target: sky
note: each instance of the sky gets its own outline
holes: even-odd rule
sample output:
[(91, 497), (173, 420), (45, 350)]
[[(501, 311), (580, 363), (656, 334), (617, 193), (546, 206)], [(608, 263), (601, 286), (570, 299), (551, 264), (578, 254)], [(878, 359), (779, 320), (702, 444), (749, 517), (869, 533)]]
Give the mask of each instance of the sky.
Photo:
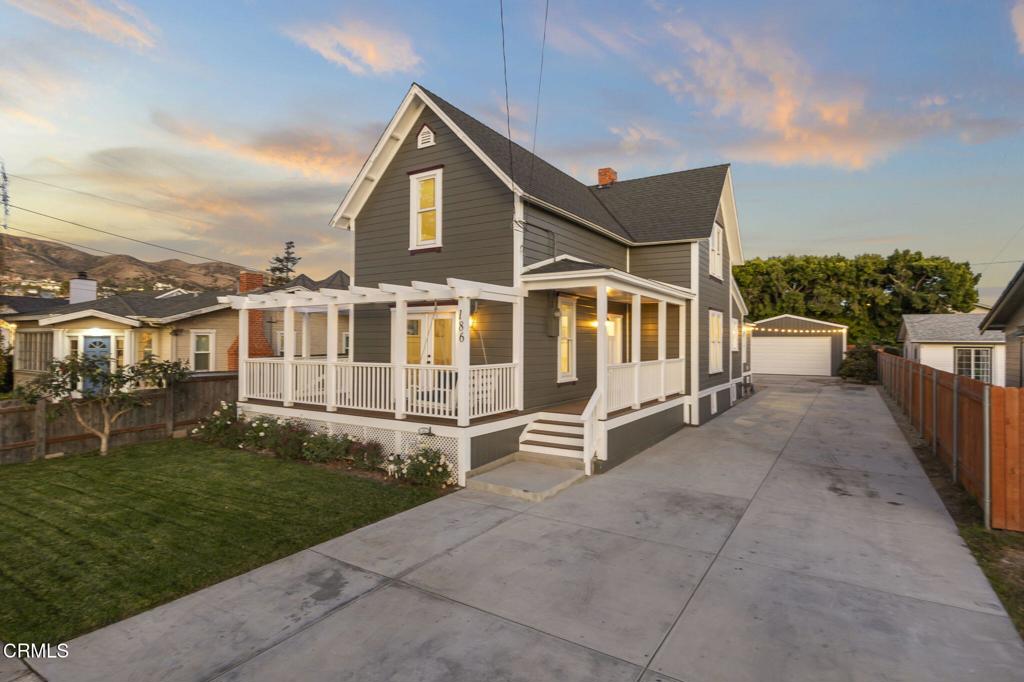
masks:
[[(808, 1), (608, 2), (550, 0), (547, 23), (544, 0), (507, 0), (504, 13), (511, 128), (514, 139), (589, 185), (602, 165), (615, 167), (622, 179), (731, 161), (745, 256), (882, 252), (906, 248), (969, 261), (982, 273), (981, 299), (993, 300), (1024, 256), (1024, 0), (865, 2)], [(285, 240), (295, 240), (303, 271), (318, 277), (351, 264), (351, 235), (327, 225), (334, 209), (411, 83), (417, 81), (500, 131), (506, 127), (499, 0), (459, 2), (127, 2), (123, 0), (0, 0), (0, 154), (10, 175), (11, 228), (154, 261), (175, 255), (26, 212), (24, 208), (249, 267), (263, 268)]]

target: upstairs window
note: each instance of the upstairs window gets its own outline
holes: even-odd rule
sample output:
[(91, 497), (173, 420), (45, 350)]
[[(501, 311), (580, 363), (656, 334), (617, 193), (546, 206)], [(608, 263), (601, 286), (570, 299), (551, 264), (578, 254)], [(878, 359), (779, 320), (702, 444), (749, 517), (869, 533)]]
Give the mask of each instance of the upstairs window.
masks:
[(435, 144), (435, 136), (433, 130), (426, 125), (423, 125), (417, 137), (417, 148), (420, 149), (432, 146)]
[(572, 297), (558, 297), (558, 365), (557, 380), (561, 382), (576, 381), (576, 299)]
[(442, 168), (410, 174), (410, 249), (436, 248), (442, 246)]
[(709, 274), (719, 279), (723, 279), (724, 265), (724, 254), (723, 245), (724, 231), (721, 225), (716, 223), (713, 228), (709, 242)]

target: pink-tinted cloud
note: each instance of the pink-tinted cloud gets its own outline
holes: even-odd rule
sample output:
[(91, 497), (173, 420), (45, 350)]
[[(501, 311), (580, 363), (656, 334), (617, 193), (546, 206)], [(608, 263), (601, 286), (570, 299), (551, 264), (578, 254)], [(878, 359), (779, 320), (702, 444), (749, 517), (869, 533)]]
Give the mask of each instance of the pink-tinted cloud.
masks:
[(1012, 8), (1010, 13), (1011, 23), (1013, 29), (1017, 40), (1020, 53), (1024, 55), (1024, 0), (1018, 0)]
[(236, 136), (226, 136), (198, 124), (179, 120), (162, 112), (153, 114), (153, 121), (161, 128), (197, 146), (264, 164), (298, 172), (307, 177), (319, 177), (337, 181), (351, 178), (362, 164), (365, 154), (364, 145), (346, 140), (326, 132), (319, 132), (303, 129), (285, 129), (266, 132), (240, 139)]
[(111, 43), (130, 46), (139, 49), (149, 49), (155, 45), (156, 28), (139, 9), (123, 0), (110, 0), (105, 7), (90, 0), (7, 0), (7, 2), (25, 12), (61, 27), (91, 34)]
[(406, 35), (388, 28), (377, 27), (362, 21), (347, 21), (336, 24), (307, 25), (286, 29), (284, 33), (296, 42), (320, 54), (324, 59), (346, 68), (353, 73), (363, 75), (370, 71), (376, 74), (396, 72), (408, 72), (413, 70), (423, 61), (415, 51), (411, 41)]

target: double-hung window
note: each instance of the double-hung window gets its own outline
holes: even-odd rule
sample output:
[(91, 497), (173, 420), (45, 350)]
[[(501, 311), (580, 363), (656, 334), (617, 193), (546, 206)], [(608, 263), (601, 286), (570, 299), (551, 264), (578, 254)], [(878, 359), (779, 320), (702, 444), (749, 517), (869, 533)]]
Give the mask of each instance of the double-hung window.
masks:
[(723, 329), (723, 313), (719, 311), (709, 310), (709, 322), (708, 371), (710, 374), (722, 372), (724, 360)]
[(45, 371), (53, 357), (53, 333), (48, 331), (44, 332), (20, 332), (15, 333), (15, 358), (14, 369), (33, 371)]
[(410, 250), (436, 248), (442, 245), (442, 168), (435, 169), (410, 174)]
[(560, 296), (558, 300), (558, 369), (557, 376), (559, 382), (576, 381), (576, 299), (572, 297)]
[(211, 330), (193, 330), (191, 333), (191, 364), (193, 371), (199, 372), (206, 371), (213, 371), (215, 368), (214, 358), (215, 340), (215, 333)]
[(737, 353), (740, 349), (740, 325), (737, 318), (731, 318), (730, 325), (730, 350)]
[(709, 242), (709, 274), (719, 279), (723, 279), (724, 263), (724, 252), (723, 247), (724, 231), (721, 225), (715, 223), (712, 230)]
[(992, 349), (988, 347), (957, 347), (955, 351), (955, 365), (957, 374), (984, 382), (990, 383), (992, 376)]

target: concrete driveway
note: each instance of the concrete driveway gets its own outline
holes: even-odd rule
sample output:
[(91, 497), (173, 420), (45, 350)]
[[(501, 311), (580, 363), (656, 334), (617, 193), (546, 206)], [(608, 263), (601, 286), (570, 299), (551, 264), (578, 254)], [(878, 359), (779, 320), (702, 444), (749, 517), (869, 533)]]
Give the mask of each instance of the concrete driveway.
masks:
[(757, 394), (705, 426), (683, 430), (619, 467), (537, 505), (464, 490), (70, 642), (70, 658), (33, 665), (48, 680), (468, 680), (814, 681), (847, 680), (1019, 680), (1024, 670), (1024, 647), (874, 388), (841, 386), (828, 379), (764, 378)]

